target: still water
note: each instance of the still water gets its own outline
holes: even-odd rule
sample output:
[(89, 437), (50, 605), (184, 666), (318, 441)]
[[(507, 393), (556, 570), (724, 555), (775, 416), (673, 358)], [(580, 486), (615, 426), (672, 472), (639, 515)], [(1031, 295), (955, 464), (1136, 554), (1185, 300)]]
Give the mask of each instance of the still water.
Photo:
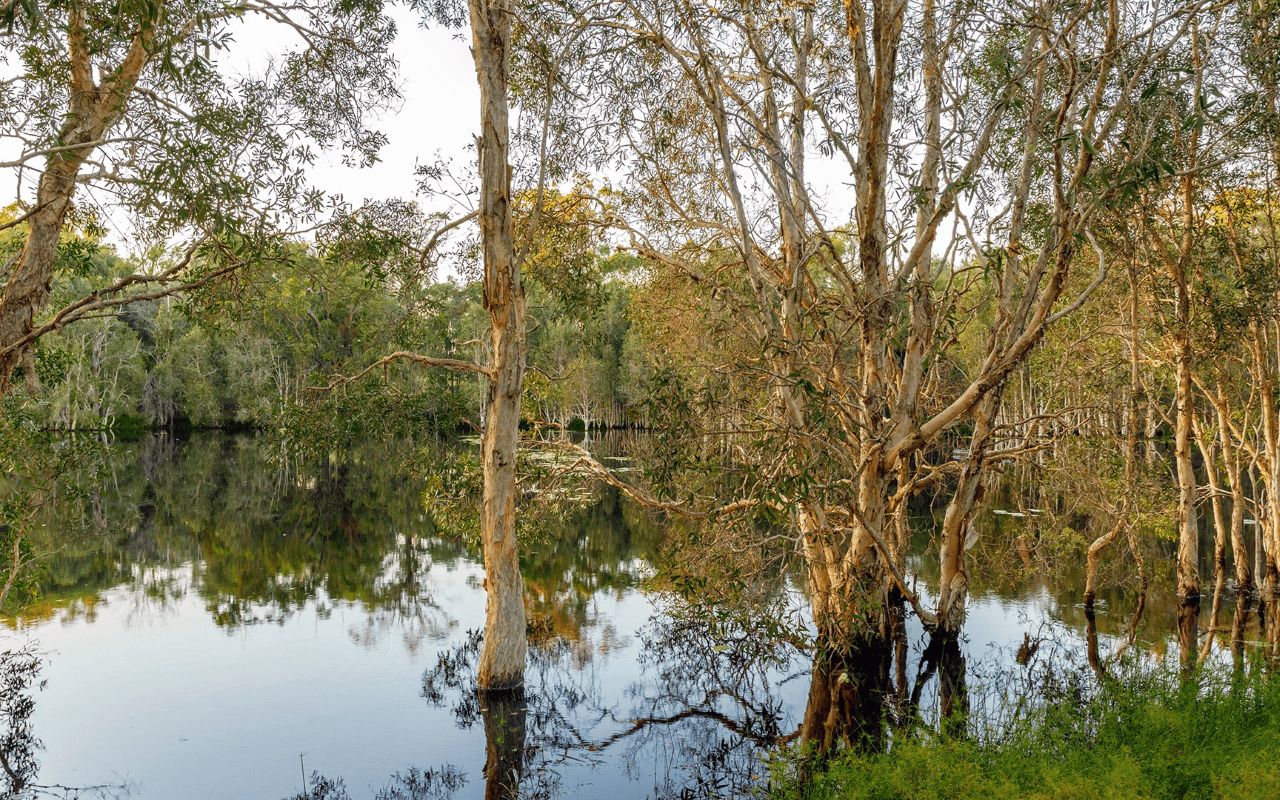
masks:
[[(158, 800), (273, 799), (298, 796), (314, 771), (343, 781), (350, 797), (482, 797), (495, 715), (467, 691), (469, 662), (484, 615), (483, 573), (476, 551), (435, 525), (420, 506), (421, 485), (406, 477), (396, 448), (369, 446), (325, 463), (281, 463), (254, 437), (202, 434), (180, 441), (162, 434), (121, 446), (107, 473), (85, 481), (84, 492), (47, 522), (41, 601), (6, 622), (0, 649), (31, 641), (47, 659), (30, 724), (40, 742), (38, 784), (112, 787), (128, 796)], [(735, 658), (735, 648), (706, 638), (696, 623), (670, 618), (662, 594), (645, 588), (661, 557), (664, 523), (608, 491), (542, 532), (526, 548), (523, 565), (535, 638), (527, 705), (505, 731), (524, 757), (519, 796), (636, 798), (748, 794), (768, 778), (761, 754), (795, 736), (809, 692), (808, 664), (801, 656), (753, 665)], [(972, 663), (1007, 660), (1026, 634), (1056, 631), (1070, 640), (1081, 621), (1071, 591), (1056, 592), (1042, 579), (975, 578), (964, 652)], [(923, 633), (909, 622), (910, 669), (918, 673)], [(1104, 601), (1102, 628), (1123, 629), (1122, 608), (1110, 618)], [(924, 687), (921, 710), (937, 704), (935, 689)], [(930, 565), (916, 561), (924, 589)]]

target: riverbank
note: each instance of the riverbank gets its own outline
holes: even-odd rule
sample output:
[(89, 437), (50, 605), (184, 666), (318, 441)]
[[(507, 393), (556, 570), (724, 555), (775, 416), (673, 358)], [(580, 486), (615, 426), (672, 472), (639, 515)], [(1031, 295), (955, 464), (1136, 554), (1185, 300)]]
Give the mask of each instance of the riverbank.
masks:
[(1228, 665), (1205, 668), (1185, 678), (1166, 668), (1144, 669), (1131, 665), (1102, 682), (1062, 673), (1040, 682), (1046, 703), (1033, 713), (1021, 714), (1004, 728), (975, 731), (971, 723), (965, 735), (942, 736), (926, 728), (898, 735), (889, 750), (873, 754), (845, 748), (814, 774), (808, 775), (798, 749), (775, 762), (770, 797), (812, 800), (988, 800), (1011, 797), (1029, 800), (1193, 800), (1266, 800), (1280, 797), (1280, 684), (1259, 669), (1237, 676)]

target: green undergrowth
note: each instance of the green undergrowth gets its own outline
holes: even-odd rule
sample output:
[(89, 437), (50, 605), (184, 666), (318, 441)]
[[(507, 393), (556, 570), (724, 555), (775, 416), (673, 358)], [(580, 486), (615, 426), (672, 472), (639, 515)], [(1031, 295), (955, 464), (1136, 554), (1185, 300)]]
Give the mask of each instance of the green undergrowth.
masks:
[(929, 731), (895, 735), (889, 750), (868, 755), (849, 748), (834, 755), (822, 770), (805, 778), (805, 758), (797, 748), (774, 763), (771, 797), (813, 800), (996, 800), (1002, 798), (1032, 798), (1039, 800), (1116, 800), (1132, 798), (1250, 800), (1280, 799), (1280, 678), (1259, 673), (1236, 679), (1229, 673), (1201, 672), (1185, 681), (1172, 674), (1132, 675), (1042, 703), (1034, 712), (1016, 714), (1017, 721), (987, 733), (977, 733), (971, 719), (966, 737), (945, 738)]

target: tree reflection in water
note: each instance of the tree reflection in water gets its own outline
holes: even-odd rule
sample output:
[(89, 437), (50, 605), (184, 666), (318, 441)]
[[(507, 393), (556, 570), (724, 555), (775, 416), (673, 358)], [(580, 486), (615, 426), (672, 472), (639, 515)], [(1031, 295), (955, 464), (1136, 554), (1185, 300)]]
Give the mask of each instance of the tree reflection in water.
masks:
[[(397, 772), (374, 796), (374, 800), (448, 800), (467, 783), (465, 775), (450, 764), (439, 768), (423, 770), (413, 767), (403, 774)], [(314, 771), (302, 792), (284, 800), (352, 800), (342, 778), (331, 778)]]
[[(655, 616), (646, 631), (642, 662), (646, 676), (626, 689), (627, 701), (608, 704), (598, 686), (575, 667), (572, 643), (553, 637), (533, 644), (527, 693), (481, 694), (475, 690), (475, 663), (483, 633), (472, 631), (465, 642), (440, 654), (437, 664), (423, 676), (423, 696), (434, 705), (450, 707), (460, 728), (484, 724), (486, 743), (486, 798), (547, 798), (563, 794), (565, 772), (618, 759), (629, 779), (655, 771), (655, 797), (744, 796), (764, 783), (764, 754), (794, 742), (808, 747), (810, 767), (819, 766), (837, 746), (882, 751), (896, 732), (927, 724), (945, 737), (965, 737), (969, 723), (966, 661), (958, 638), (933, 636), (914, 660), (916, 672), (909, 681), (907, 660), (912, 657), (904, 625), (896, 625), (890, 638), (839, 659), (818, 659), (806, 666), (796, 654), (729, 645), (703, 622)], [(789, 728), (781, 687), (809, 672), (808, 700), (800, 723)], [(921, 712), (922, 695), (929, 684), (935, 684), (938, 717), (932, 726)]]
[(783, 732), (784, 706), (776, 691), (780, 675), (761, 661), (747, 663), (711, 638), (707, 626), (694, 622), (659, 619), (650, 624), (642, 660), (648, 677), (625, 689), (627, 700), (609, 704), (601, 688), (580, 666), (573, 641), (558, 637), (535, 641), (531, 648), (527, 691), (519, 693), (478, 693), (475, 687), (475, 668), (483, 633), (472, 631), (464, 642), (439, 656), (438, 663), (423, 677), (423, 696), (434, 705), (450, 706), (459, 727), (484, 724), (486, 743), (486, 798), (549, 798), (563, 793), (566, 768), (599, 767), (616, 758), (631, 781), (655, 770), (654, 793), (660, 797), (684, 797), (711, 791), (717, 795), (740, 796), (761, 783), (761, 753), (795, 738), (796, 732)]
[(40, 744), (33, 732), (30, 719), (35, 704), (30, 694), (37, 682), (42, 663), (29, 644), (21, 648), (8, 650), (0, 655), (0, 727), (0, 767), (3, 771), (1, 786), (5, 788), (4, 797), (18, 797), (29, 792), (37, 771), (36, 752)]
[(35, 734), (31, 721), (35, 706), (33, 692), (44, 685), (38, 678), (46, 662), (30, 641), (19, 647), (12, 646), (0, 653), (0, 790), (5, 800), (34, 800), (38, 798), (121, 798), (128, 795), (130, 787), (126, 784), (118, 784), (80, 787), (46, 784), (38, 782), (39, 761), (36, 756), (42, 744)]
[[(955, 636), (928, 635), (923, 649), (914, 659), (902, 611), (890, 615), (886, 635), (861, 642), (846, 653), (820, 655), (814, 659), (810, 673), (810, 689), (798, 737), (807, 754), (806, 768), (821, 768), (836, 748), (849, 748), (869, 752), (882, 752), (890, 746), (893, 736), (927, 728), (944, 737), (965, 737), (969, 723), (969, 700), (965, 659), (960, 639)], [(922, 709), (925, 690), (932, 685), (936, 694), (937, 717), (930, 722)], [(910, 678), (910, 662), (914, 660), (915, 674)]]
[[(427, 700), (452, 710), (457, 724), (485, 731), (485, 789), (489, 797), (548, 797), (581, 780), (612, 781), (629, 795), (652, 776), (651, 796), (745, 795), (765, 780), (761, 753), (796, 743), (821, 751), (839, 747), (884, 749), (903, 731), (920, 724), (956, 737), (982, 727), (970, 717), (969, 688), (986, 682), (973, 679), (959, 640), (909, 641), (905, 618), (895, 616), (883, 639), (841, 657), (812, 658), (794, 643), (770, 644), (767, 637), (711, 623), (707, 614), (659, 608), (639, 637), (640, 675), (614, 664), (596, 669), (606, 654), (628, 647), (630, 630), (619, 632), (597, 608), (602, 599), (634, 594), (656, 563), (666, 532), (664, 524), (605, 489), (590, 504), (541, 527), (522, 561), (533, 648), (526, 695), (478, 697), (474, 691), (478, 633), (464, 637), (424, 678)], [(349, 631), (354, 642), (370, 649), (386, 638), (403, 637), (410, 653), (458, 635), (457, 609), (433, 592), (440, 570), (475, 563), (475, 554), (423, 512), (418, 484), (404, 479), (394, 447), (378, 442), (315, 462), (274, 463), (260, 441), (243, 437), (208, 437), (181, 449), (156, 436), (123, 455), (111, 484), (85, 487), (92, 502), (63, 504), (47, 530), (97, 530), (58, 547), (44, 576), (46, 603), (28, 613), (34, 618), (80, 604), (88, 615), (101, 588), (137, 583), (136, 602), (161, 605), (191, 592), (217, 624), (228, 629), (287, 619), (312, 606), (320, 619), (342, 603), (360, 612)], [(449, 797), (465, 784), (462, 772), (447, 765), (394, 778), (377, 797), (391, 799)], [(346, 796), (340, 781), (311, 780), (306, 797)]]

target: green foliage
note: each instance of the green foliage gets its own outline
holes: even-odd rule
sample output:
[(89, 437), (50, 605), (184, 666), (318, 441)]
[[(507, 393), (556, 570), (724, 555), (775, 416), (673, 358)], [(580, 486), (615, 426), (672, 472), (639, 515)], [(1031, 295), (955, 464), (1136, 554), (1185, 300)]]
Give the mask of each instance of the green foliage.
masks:
[(469, 448), (458, 452), (449, 452), (437, 447), (428, 447), (419, 453), (413, 464), (415, 474), (421, 475), (424, 483), (421, 499), (424, 510), (440, 523), (442, 527), (472, 546), (477, 546), (480, 540), (480, 517), (483, 493), (483, 479), (480, 459), (474, 449)]
[[(458, 496), (479, 497), (478, 462), (468, 444), (367, 439), (350, 448), (307, 457), (292, 453), (281, 459), (279, 444), (262, 437), (200, 432), (181, 444), (167, 434), (150, 434), (107, 455), (114, 480), (103, 482), (84, 469), (72, 474), (59, 488), (58, 502), (42, 508), (31, 543), (44, 558), (35, 576), (42, 595), (20, 612), (29, 622), (66, 608), (70, 614), (91, 609), (100, 591), (125, 584), (164, 604), (188, 592), (197, 592), (214, 623), (228, 628), (283, 621), (313, 602), (323, 610), (341, 602), (358, 601), (370, 612), (368, 635), (380, 635), (381, 626), (413, 619), (417, 636), (436, 636), (456, 623), (433, 599), (434, 585), (426, 576), (435, 567), (481, 562), (478, 536), (469, 535), (467, 518), (451, 516), (442, 504), (423, 506), (423, 495), (440, 486)], [(598, 591), (637, 586), (666, 531), (647, 515), (610, 491), (572, 505), (560, 518), (541, 517), (541, 529), (521, 532), (531, 544), (521, 556), (531, 615), (557, 635), (575, 639), (592, 617), (592, 600)], [(193, 582), (175, 576), (174, 564), (194, 563)], [(433, 465), (455, 469), (437, 476)]]
[[(340, 213), (313, 246), (279, 241), (266, 250), (232, 247), (195, 258), (247, 259), (233, 280), (210, 285), (184, 300), (139, 301), (48, 334), (37, 343), (35, 362), (42, 390), (27, 403), (43, 426), (70, 430), (114, 428), (130, 417), (156, 427), (252, 427), (274, 429), (308, 452), (323, 452), (362, 436), (413, 435), (429, 430), (447, 433), (478, 428), (485, 382), (478, 376), (396, 361), (354, 382), (344, 381), (394, 351), (480, 362), (488, 324), (479, 283), (434, 282), (433, 264), (422, 255), (430, 221), (412, 203), (388, 202)], [(529, 256), (538, 276), (529, 283), (531, 324), (526, 412), (529, 419), (564, 426), (575, 417), (593, 425), (635, 422), (635, 409), (647, 391), (647, 347), (631, 328), (628, 273), (635, 265), (625, 256), (601, 254), (580, 234), (581, 221), (560, 220), (554, 214), (570, 213), (554, 204), (545, 213), (546, 229)], [(131, 274), (160, 272), (175, 265), (183, 254), (157, 247), (125, 260), (99, 244), (90, 224), (68, 226), (63, 242), (86, 258), (67, 258), (54, 277), (53, 307), (60, 307)], [(21, 226), (0, 233), (0, 251), (21, 246)]]
[[(385, 137), (366, 126), (365, 115), (398, 98), (394, 65), (388, 54), (396, 28), (379, 3), (322, 0), (269, 11), (202, 0), (160, 3), (152, 0), (63, 0), (42, 4), (38, 13), (19, 14), (15, 3), (0, 4), (0, 48), (12, 74), (0, 91), (0, 133), (25, 144), (27, 168), (38, 168), (47, 160), (89, 156), (97, 167), (88, 182), (142, 222), (138, 228), (158, 241), (194, 226), (209, 232), (260, 238), (281, 219), (312, 217), (324, 209), (325, 196), (306, 187), (302, 169), (314, 158), (313, 147), (339, 146), (353, 163), (371, 164)], [(99, 146), (69, 153), (62, 140), (76, 131), (73, 67), (77, 60), (68, 43), (79, 42), (84, 56), (100, 72), (98, 89), (110, 90), (110, 76), (121, 72), (131, 52), (144, 54), (139, 83), (146, 91), (125, 92)], [(256, 15), (277, 26), (276, 47), (267, 66), (251, 75), (221, 68), (218, 62), (232, 55), (233, 31), (243, 17)]]
[(1243, 676), (1212, 668), (1184, 678), (1170, 671), (1131, 668), (1093, 692), (1068, 692), (1047, 698), (1044, 706), (1025, 720), (988, 738), (938, 738), (922, 733), (900, 732), (888, 752), (869, 754), (846, 751), (836, 755), (822, 773), (805, 778), (798, 752), (776, 762), (771, 797), (836, 798), (843, 800), (986, 800), (993, 797), (1044, 800), (1092, 800), (1141, 798), (1145, 800), (1280, 798), (1276, 764), (1280, 734), (1280, 684), (1260, 671)]
[(531, 320), (529, 338), (529, 362), (532, 368), (526, 375), (525, 415), (543, 424), (569, 427), (578, 421), (578, 431), (603, 420), (612, 426), (636, 423), (648, 390), (648, 351), (632, 325), (629, 286), (621, 280), (607, 276), (595, 289), (599, 294), (596, 308), (572, 314), (559, 312), (564, 296), (549, 294), (535, 285), (530, 289)]
[(69, 437), (55, 434), (41, 428), (30, 412), (22, 406), (13, 394), (0, 399), (0, 610), (7, 602), (26, 603), (38, 593), (35, 576), (29, 567), (37, 555), (33, 541), (34, 527), (44, 527), (39, 514), (54, 502), (55, 496), (71, 494), (66, 478), (79, 472), (92, 471), (102, 454), (100, 443), (86, 437)]
[[(242, 271), (237, 289), (225, 286), (180, 304), (170, 299), (126, 304), (118, 314), (79, 322), (39, 340), (35, 361), (42, 391), (27, 403), (45, 426), (67, 429), (110, 428), (129, 416), (154, 426), (263, 427), (274, 425), (284, 410), (307, 405), (309, 387), (326, 385), (334, 373), (355, 372), (392, 348), (452, 354), (458, 337), (476, 338), (482, 330), (474, 292), (447, 283), (393, 294), (388, 282), (404, 286), (405, 271), (349, 262), (351, 251), (334, 245), (322, 256), (294, 244)], [(371, 404), (326, 398), (327, 410), (357, 422), (352, 431), (383, 429), (426, 419), (448, 419), (448, 430), (479, 403), (475, 382), (416, 369), (399, 369), (380, 389), (387, 396)], [(178, 256), (158, 249), (125, 261), (106, 248), (97, 250), (90, 273), (59, 272), (54, 289), (55, 304), (65, 303), (132, 272), (165, 269)], [(353, 389), (362, 399), (372, 399), (372, 390)]]

